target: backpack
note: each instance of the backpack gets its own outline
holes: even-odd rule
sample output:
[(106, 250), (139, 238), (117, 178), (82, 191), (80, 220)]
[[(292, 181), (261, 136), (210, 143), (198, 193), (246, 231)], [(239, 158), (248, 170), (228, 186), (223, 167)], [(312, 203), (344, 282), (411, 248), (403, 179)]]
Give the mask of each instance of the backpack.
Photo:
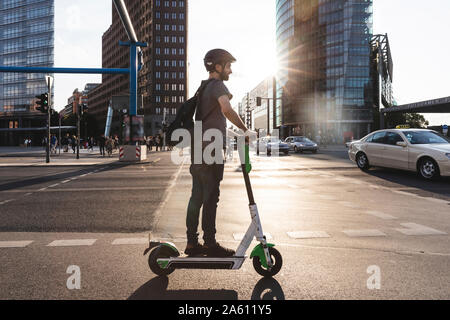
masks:
[(174, 131), (178, 129), (185, 129), (191, 131), (194, 127), (195, 122), (194, 120), (194, 116), (202, 94), (205, 89), (206, 89), (207, 85), (215, 79), (209, 79), (201, 85), (194, 96), (190, 99), (185, 102), (180, 108), (175, 119), (169, 126), (165, 132), (166, 138), (166, 144), (170, 146), (174, 146), (180, 142), (178, 141), (172, 141), (171, 137)]

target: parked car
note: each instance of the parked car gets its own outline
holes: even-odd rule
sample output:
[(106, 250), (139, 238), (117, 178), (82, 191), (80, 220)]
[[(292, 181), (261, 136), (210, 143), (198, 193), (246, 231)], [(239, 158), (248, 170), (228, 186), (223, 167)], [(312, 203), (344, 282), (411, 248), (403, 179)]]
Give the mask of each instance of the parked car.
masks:
[(374, 132), (361, 139), (350, 144), (348, 153), (351, 160), (354, 161), (361, 170), (366, 170), (373, 166), (387, 167), (392, 168), (418, 172), (421, 177), (428, 180), (434, 179), (440, 176), (450, 176), (450, 140), (435, 131), (426, 129), (389, 129)]
[(296, 153), (301, 153), (305, 151), (310, 151), (314, 153), (317, 153), (318, 149), (318, 144), (304, 136), (292, 136), (285, 139), (285, 143), (289, 144), (290, 149)]
[(265, 152), (268, 156), (272, 154), (272, 152), (276, 150), (277, 148), (279, 153), (289, 154), (289, 145), (283, 142), (278, 138), (272, 137), (266, 137), (258, 139), (256, 143), (258, 143), (260, 152)]

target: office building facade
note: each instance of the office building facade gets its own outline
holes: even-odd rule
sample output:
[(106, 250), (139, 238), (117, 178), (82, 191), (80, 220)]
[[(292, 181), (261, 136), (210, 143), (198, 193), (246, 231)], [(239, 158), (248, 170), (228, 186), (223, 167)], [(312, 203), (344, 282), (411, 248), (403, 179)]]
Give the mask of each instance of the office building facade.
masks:
[[(1, 0), (0, 5), (0, 66), (41, 67), (54, 67), (54, 0), (37, 0), (33, 1), (19, 0)], [(0, 73), (0, 145), (19, 145), (26, 138), (31, 138), (36, 142), (46, 133), (37, 130), (45, 125), (45, 115), (35, 110), (36, 96), (48, 91), (44, 74), (10, 73)]]
[[(149, 0), (141, 1), (125, 0), (126, 4), (139, 41), (148, 42), (148, 47), (142, 49), (143, 53), (144, 65), (138, 76), (138, 94), (143, 97), (143, 107), (138, 109), (138, 114), (145, 116), (145, 135), (157, 135), (162, 130), (163, 122), (170, 123), (175, 117), (178, 109), (186, 99), (188, 91), (187, 80), (187, 46), (188, 0)], [(113, 96), (129, 95), (129, 77), (125, 75), (103, 75), (102, 84), (91, 91), (89, 95), (89, 112), (95, 116), (100, 126), (105, 126), (109, 102)], [(118, 14), (113, 6), (112, 26), (103, 34), (103, 54), (102, 63), (104, 68), (129, 68), (129, 47), (119, 47), (118, 42), (128, 40)], [(121, 129), (121, 115), (116, 110), (111, 132), (116, 135)]]
[(363, 136), (371, 130), (373, 124), (374, 92), (370, 74), (371, 62), (370, 58), (371, 52), (370, 43), (373, 32), (373, 4), (371, 0), (277, 0), (277, 52), (280, 68), (277, 85), (277, 125), (283, 128), (284, 135), (300, 134), (314, 136), (318, 134), (333, 136), (339, 143), (343, 136), (352, 131), (354, 138)]

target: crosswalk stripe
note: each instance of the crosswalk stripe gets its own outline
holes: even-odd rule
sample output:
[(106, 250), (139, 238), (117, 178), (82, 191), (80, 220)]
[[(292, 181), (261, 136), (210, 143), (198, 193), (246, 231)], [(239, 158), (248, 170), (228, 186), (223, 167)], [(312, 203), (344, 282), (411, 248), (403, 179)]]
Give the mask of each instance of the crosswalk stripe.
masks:
[(378, 230), (374, 229), (363, 229), (361, 230), (344, 230), (343, 233), (350, 237), (375, 237), (386, 236), (386, 234)]
[(382, 219), (385, 220), (393, 220), (398, 219), (397, 217), (387, 214), (377, 211), (366, 211), (365, 213)]
[(34, 241), (0, 241), (0, 248), (22, 248), (26, 247)]
[(97, 239), (75, 239), (71, 240), (56, 240), (47, 245), (47, 246), (52, 247), (56, 247), (75, 246), (91, 246), (95, 243)]
[(406, 235), (446, 235), (447, 233), (422, 225), (413, 223), (402, 223), (401, 225), (407, 229), (400, 229), (402, 228), (394, 229)]

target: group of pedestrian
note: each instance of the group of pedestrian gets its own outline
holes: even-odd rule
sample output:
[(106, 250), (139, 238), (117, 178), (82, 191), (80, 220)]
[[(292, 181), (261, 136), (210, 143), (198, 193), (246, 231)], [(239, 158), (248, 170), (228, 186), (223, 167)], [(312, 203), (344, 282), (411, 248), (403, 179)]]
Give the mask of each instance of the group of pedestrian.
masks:
[(148, 151), (152, 151), (154, 146), (156, 149), (156, 151), (162, 151), (164, 142), (164, 140), (162, 136), (158, 134), (159, 135), (154, 136), (150, 136), (145, 139), (146, 144), (148, 149)]
[(27, 148), (31, 147), (32, 146), (32, 142), (31, 138), (26, 138), (24, 142), (24, 146)]
[(100, 156), (101, 154), (104, 158), (106, 156), (106, 152), (110, 157), (112, 155), (113, 151), (118, 149), (119, 147), (119, 140), (117, 134), (113, 137), (107, 137), (103, 134), (98, 138), (98, 143), (100, 151)]

